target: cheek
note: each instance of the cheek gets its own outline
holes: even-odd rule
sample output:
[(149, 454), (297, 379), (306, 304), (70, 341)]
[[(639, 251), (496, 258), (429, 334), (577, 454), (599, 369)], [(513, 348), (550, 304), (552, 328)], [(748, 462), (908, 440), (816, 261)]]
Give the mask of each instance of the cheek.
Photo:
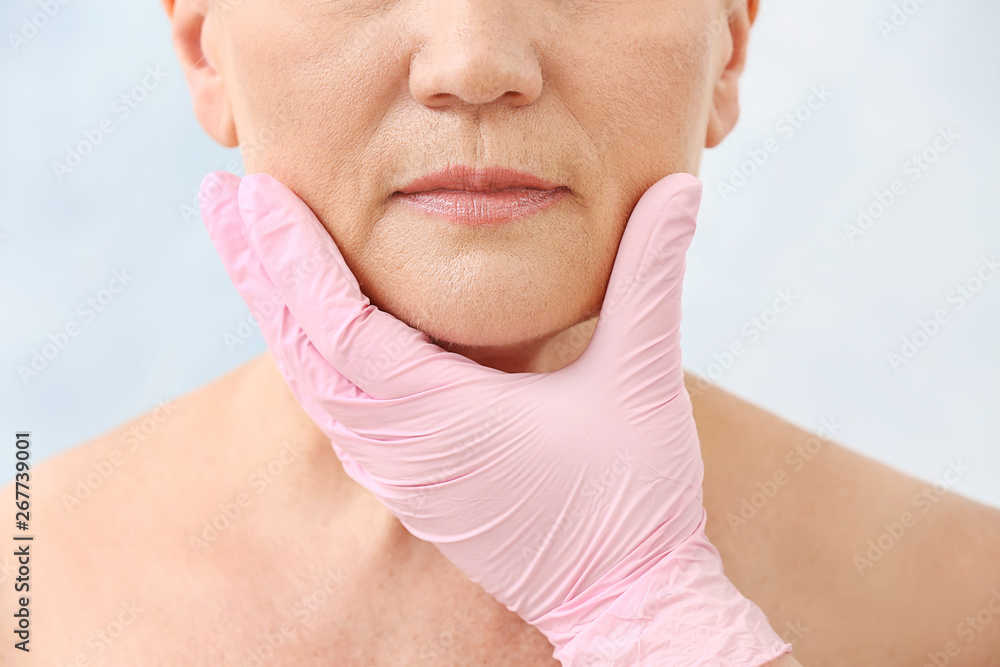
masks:
[(578, 284), (588, 288), (587, 303), (600, 306), (616, 256), (618, 245), (633, 208), (647, 189), (663, 177), (674, 172), (696, 173), (704, 137), (711, 49), (700, 28), (703, 18), (686, 15), (646, 29), (636, 29), (649, 23), (637, 19), (608, 32), (615, 38), (567, 42), (553, 62), (552, 90), (588, 137), (594, 171), (593, 191), (598, 193), (591, 211), (597, 224), (589, 273), (580, 275)]
[(610, 197), (627, 213), (645, 190), (663, 176), (680, 171), (695, 173), (704, 140), (708, 112), (711, 45), (706, 27), (710, 22), (706, 8), (688, 7), (671, 9), (660, 4), (655, 24), (646, 16), (623, 16), (605, 30), (607, 36), (567, 43), (557, 63), (555, 92), (592, 139), (603, 169), (602, 177), (615, 192)]
[(649, 43), (636, 48), (628, 54), (636, 69), (631, 77), (621, 77), (617, 80), (613, 98), (616, 112), (627, 119), (627, 123), (616, 125), (620, 131), (614, 136), (614, 149), (608, 153), (619, 160), (621, 168), (627, 168), (639, 179), (635, 185), (647, 187), (664, 175), (678, 171), (690, 171), (696, 164), (704, 139), (703, 126), (707, 108), (704, 61), (696, 59), (686, 43)]
[(312, 21), (300, 11), (270, 9), (266, 12), (249, 9), (232, 22), (229, 82), (236, 126), (247, 172), (265, 171), (302, 193), (313, 191), (329, 194), (332, 176), (355, 173), (365, 146), (382, 114), (377, 107), (377, 82), (387, 80), (386, 57), (364, 47), (365, 36), (374, 34), (356, 22), (320, 17)]
[[(232, 21), (230, 72), (235, 119), (246, 173), (265, 172), (287, 185), (307, 202), (328, 229), (351, 268), (364, 275), (365, 271), (357, 262), (370, 242), (371, 223), (379, 214), (381, 202), (376, 195), (391, 161), (385, 150), (377, 148), (374, 138), (383, 134), (379, 129), (395, 94), (393, 86), (406, 72), (391, 71), (406, 64), (386, 51), (394, 29), (390, 19), (378, 18), (366, 22), (343, 16), (305, 17), (301, 11), (266, 10), (266, 20), (259, 20), (253, 10)], [(241, 0), (249, 5), (257, 0)], [(396, 137), (396, 144), (407, 139)]]

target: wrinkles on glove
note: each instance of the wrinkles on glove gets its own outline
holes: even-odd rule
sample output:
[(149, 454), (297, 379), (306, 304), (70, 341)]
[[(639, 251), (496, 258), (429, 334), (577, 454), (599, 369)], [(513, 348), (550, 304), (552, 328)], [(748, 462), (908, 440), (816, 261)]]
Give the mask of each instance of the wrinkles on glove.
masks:
[(426, 335), (370, 304), (323, 224), (290, 189), (267, 175), (210, 174), (202, 185), (202, 210), (207, 229), (233, 282), (255, 316), (274, 359), (302, 408), (329, 438), (347, 474), (377, 497), (414, 536), (432, 543), (469, 578), (548, 637), (564, 664), (749, 665), (765, 652), (788, 649), (769, 626), (765, 616), (726, 579), (718, 553), (704, 537), (703, 464), (689, 397), (683, 385), (680, 345), (681, 297), (686, 252), (695, 228), (702, 183), (681, 172), (660, 179), (637, 202), (622, 238), (597, 326), (586, 349), (574, 362), (552, 373), (502, 373), (436, 346)]
[(725, 575), (719, 554), (703, 533), (708, 515), (701, 509), (701, 519), (691, 537), (648, 569), (591, 622), (568, 633), (557, 646), (554, 657), (568, 667), (662, 667), (667, 664), (678, 667), (758, 667), (792, 651), (792, 645), (781, 639), (769, 624), (762, 610), (740, 593)]

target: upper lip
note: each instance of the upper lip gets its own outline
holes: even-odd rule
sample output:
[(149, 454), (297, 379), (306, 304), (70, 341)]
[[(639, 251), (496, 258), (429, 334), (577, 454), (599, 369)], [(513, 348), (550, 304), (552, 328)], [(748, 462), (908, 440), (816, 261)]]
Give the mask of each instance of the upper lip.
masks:
[(502, 167), (471, 167), (463, 165), (454, 165), (418, 178), (399, 190), (402, 193), (412, 193), (443, 189), (461, 191), (496, 191), (514, 188), (528, 188), (544, 190), (556, 189), (564, 186), (540, 178), (530, 173)]

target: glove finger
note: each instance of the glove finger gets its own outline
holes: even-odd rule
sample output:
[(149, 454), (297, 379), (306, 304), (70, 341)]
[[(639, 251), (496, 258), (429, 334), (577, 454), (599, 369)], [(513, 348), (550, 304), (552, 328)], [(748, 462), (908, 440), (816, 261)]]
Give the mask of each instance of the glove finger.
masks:
[(648, 189), (635, 206), (621, 240), (598, 322), (592, 339), (581, 359), (592, 359), (600, 366), (614, 369), (611, 387), (625, 400), (668, 400), (684, 388), (680, 354), (681, 292), (686, 265), (685, 255), (693, 237), (702, 190), (701, 181), (687, 173), (674, 173), (663, 178)]
[(268, 175), (260, 173), (246, 176), (240, 185), (239, 204), (247, 231), (247, 239), (271, 280), (284, 296), (284, 301), (312, 342), (327, 361), (370, 396), (382, 398), (405, 397), (439, 388), (476, 369), (487, 370), (464, 357), (446, 351), (431, 342), (426, 335), (374, 306), (364, 294), (333, 239), (306, 204), (286, 186)]
[[(294, 321), (283, 300), (283, 295), (271, 282), (247, 241), (245, 229), (238, 206), (239, 177), (227, 172), (212, 172), (203, 180), (199, 195), (202, 215), (210, 237), (232, 282), (255, 318), (272, 353), (287, 379), (295, 376), (301, 385), (300, 369), (318, 369), (306, 376), (311, 380), (308, 387), (311, 392), (338, 395), (357, 400), (363, 397), (359, 389), (326, 362)], [(309, 415), (323, 428), (324, 424), (314, 415)]]
[[(284, 294), (275, 288), (258, 257), (246, 240), (247, 230), (238, 207), (239, 177), (223, 172), (217, 172), (204, 180), (202, 210), (209, 233), (235, 286), (253, 312), (271, 352), (299, 402), (317, 425), (333, 438), (339, 428), (338, 442), (372, 477), (406, 480), (440, 477), (442, 461), (448, 460), (453, 450), (465, 448), (461, 436), (473, 426), (478, 412), (458, 408), (459, 402), (448, 398), (433, 402), (431, 391), (415, 398), (379, 399), (369, 396), (339, 372), (320, 352), (284, 302)], [(406, 452), (387, 453), (386, 448), (398, 442), (406, 442)], [(473, 396), (468, 385), (463, 392), (467, 400)], [(486, 383), (478, 383), (477, 392), (487, 391)]]

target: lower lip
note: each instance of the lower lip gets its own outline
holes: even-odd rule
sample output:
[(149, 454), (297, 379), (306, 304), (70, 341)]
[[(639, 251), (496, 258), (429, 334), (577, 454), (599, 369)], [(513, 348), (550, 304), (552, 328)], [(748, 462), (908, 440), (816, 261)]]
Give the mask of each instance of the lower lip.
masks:
[(453, 222), (473, 226), (490, 226), (503, 224), (530, 216), (557, 203), (569, 194), (567, 187), (548, 190), (528, 188), (512, 188), (498, 191), (466, 191), (441, 189), (414, 193), (395, 193), (403, 202), (428, 214), (445, 218)]

